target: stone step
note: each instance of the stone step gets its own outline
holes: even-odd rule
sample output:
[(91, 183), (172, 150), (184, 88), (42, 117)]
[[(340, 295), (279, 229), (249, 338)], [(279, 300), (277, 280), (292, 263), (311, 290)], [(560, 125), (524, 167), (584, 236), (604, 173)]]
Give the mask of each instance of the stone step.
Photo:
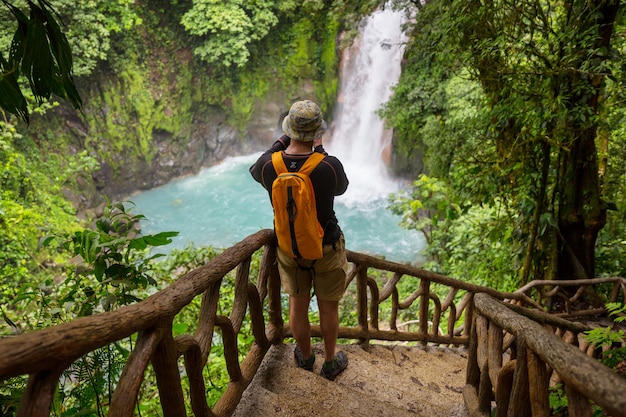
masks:
[(457, 395), (461, 393), (466, 382), (465, 377), (467, 365), (467, 350), (463, 348), (452, 348), (437, 346), (427, 346), (377, 345), (373, 344), (368, 350), (371, 355), (381, 357), (388, 363), (393, 363), (403, 370), (409, 372), (411, 380), (416, 379), (419, 384), (442, 388), (443, 396), (447, 396), (450, 401), (457, 401), (461, 398)]
[(234, 417), (329, 417), (340, 417), (342, 415), (313, 407), (308, 398), (296, 399), (284, 396), (276, 393), (257, 385), (252, 385), (246, 391), (233, 416)]
[(349, 367), (333, 382), (318, 376), (324, 356), (322, 343), (313, 346), (317, 359), (313, 372), (298, 369), (294, 362), (293, 355), (294, 345), (279, 344), (272, 346), (250, 386), (246, 391), (234, 415), (238, 417), (250, 416), (347, 417), (376, 416), (380, 417), (453, 416), (457, 417), (467, 416), (463, 403), (461, 389), (464, 384), (466, 359), (456, 352), (451, 352), (394, 346), (370, 345), (366, 350), (357, 345), (340, 345), (336, 348), (345, 352), (349, 359)]
[[(364, 395), (382, 397), (395, 406), (421, 415), (449, 417), (467, 415), (462, 398), (462, 389), (465, 384), (465, 375), (466, 359), (457, 354), (446, 352), (440, 357), (440, 352), (430, 353), (417, 350), (413, 353), (414, 348), (394, 347), (371, 345), (366, 351), (357, 345), (342, 345), (341, 349), (347, 353), (350, 363), (355, 372), (346, 373), (345, 377), (336, 381), (340, 384), (345, 384), (360, 390)], [(419, 356), (420, 360), (415, 359)]]
[[(381, 417), (390, 416), (405, 417), (415, 417), (415, 414), (395, 407), (389, 403), (380, 401), (374, 397), (363, 396), (359, 393), (355, 393), (350, 387), (343, 386), (325, 379), (319, 375), (323, 359), (323, 352), (321, 346), (314, 346), (317, 357), (314, 373), (297, 368), (293, 359), (293, 345), (275, 345), (270, 351), (264, 362), (268, 366), (262, 366), (253, 383), (281, 397), (282, 402), (288, 399), (296, 403), (301, 403), (306, 397), (311, 402), (308, 406), (312, 413), (320, 413), (325, 416), (339, 415), (343, 417), (360, 417), (364, 416)], [(336, 379), (343, 378), (345, 373), (341, 375)]]

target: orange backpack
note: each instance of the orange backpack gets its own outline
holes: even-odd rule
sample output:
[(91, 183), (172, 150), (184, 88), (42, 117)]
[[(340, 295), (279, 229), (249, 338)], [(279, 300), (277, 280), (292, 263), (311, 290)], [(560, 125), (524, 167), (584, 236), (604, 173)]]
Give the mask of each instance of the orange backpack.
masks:
[(314, 190), (309, 176), (316, 166), (325, 158), (324, 154), (313, 152), (298, 172), (289, 172), (286, 167), (281, 152), (274, 152), (272, 156), (272, 162), (277, 175), (272, 185), (272, 204), (274, 211), (274, 227), (280, 249), (295, 259), (317, 260), (323, 257), (322, 243), (324, 232), (318, 220)]

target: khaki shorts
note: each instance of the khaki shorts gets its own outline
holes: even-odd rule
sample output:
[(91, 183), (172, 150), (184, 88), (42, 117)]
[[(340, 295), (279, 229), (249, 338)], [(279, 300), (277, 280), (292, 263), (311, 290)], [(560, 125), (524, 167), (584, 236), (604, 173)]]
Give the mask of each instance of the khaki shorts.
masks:
[(339, 301), (343, 296), (345, 289), (348, 266), (345, 248), (345, 240), (343, 234), (334, 245), (323, 245), (323, 258), (314, 261), (302, 260), (297, 261), (286, 254), (278, 248), (277, 252), (278, 264), (282, 287), (289, 296), (311, 296), (312, 286), (318, 299), (329, 301)]

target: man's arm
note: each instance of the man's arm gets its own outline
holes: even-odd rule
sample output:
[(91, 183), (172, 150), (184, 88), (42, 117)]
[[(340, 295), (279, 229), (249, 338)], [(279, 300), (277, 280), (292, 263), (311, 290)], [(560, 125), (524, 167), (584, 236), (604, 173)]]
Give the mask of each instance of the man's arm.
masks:
[(336, 177), (336, 181), (335, 196), (341, 195), (345, 193), (349, 185), (349, 181), (346, 174), (342, 164), (338, 159), (334, 158), (334, 161), (333, 165), (335, 169)]
[(284, 135), (277, 139), (270, 148), (263, 153), (258, 159), (249, 169), (252, 176), (257, 182), (263, 184), (263, 169), (266, 163), (271, 159), (271, 155), (275, 152), (282, 151), (286, 149), (289, 146), (290, 140), (289, 136)]
[[(334, 195), (336, 196), (344, 194), (347, 189), (349, 182), (343, 166), (339, 160), (334, 157), (329, 158), (329, 162), (333, 168), (335, 175), (335, 179), (336, 187), (335, 185)], [(314, 139), (313, 143), (314, 151), (328, 156), (328, 153), (324, 149), (322, 144), (323, 140), (321, 136), (318, 138)]]

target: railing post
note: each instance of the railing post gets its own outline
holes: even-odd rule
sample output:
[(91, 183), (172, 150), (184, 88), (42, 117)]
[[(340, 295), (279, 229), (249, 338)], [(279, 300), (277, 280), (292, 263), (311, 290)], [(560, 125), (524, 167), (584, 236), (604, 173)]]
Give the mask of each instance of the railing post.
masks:
[(468, 349), (468, 362), (466, 372), (466, 384), (475, 388), (477, 393), (480, 380), (480, 369), (478, 365), (478, 340), (476, 328), (476, 320), (474, 319), (470, 326), (467, 330), (470, 337)]
[(263, 348), (269, 348), (269, 342), (267, 338), (263, 313), (263, 306), (259, 296), (257, 287), (253, 283), (248, 283), (248, 298), (250, 305), (250, 318), (252, 325), (252, 330), (256, 343)]
[(529, 385), (529, 392), (532, 415), (534, 417), (550, 417), (551, 413), (549, 401), (549, 379), (546, 365), (540, 357), (533, 352), (529, 350), (527, 355), (528, 363)]
[(394, 287), (392, 293), (392, 304), (390, 320), (390, 329), (394, 331), (397, 331), (397, 320), (399, 305), (399, 296), (398, 291), (396, 287)]
[(379, 328), (379, 321), (378, 317), (379, 309), (379, 293), (376, 281), (372, 278), (368, 278), (368, 285), (370, 292), (370, 324), (373, 329), (378, 330)]
[(161, 327), (162, 336), (152, 358), (152, 364), (156, 377), (160, 400), (164, 417), (178, 417), (186, 415), (186, 409), (182, 389), (180, 377), (180, 372), (178, 368), (178, 355), (171, 331), (172, 321), (169, 321), (166, 326)]
[[(284, 321), (282, 315), (281, 292), (281, 285), (278, 267), (274, 261), (270, 270), (268, 285), (268, 311), (269, 321), (267, 333), (268, 333), (268, 338), (271, 343), (275, 343), (282, 340), (284, 328)], [(274, 245), (273, 249), (274, 255), (273, 259), (275, 259), (276, 248)]]
[(237, 336), (234, 330), (231, 320), (225, 316), (216, 316), (216, 326), (220, 327), (224, 348), (224, 353), (227, 369), (231, 382), (237, 382), (241, 380), (242, 376), (238, 358), (238, 349)]
[(526, 417), (531, 417), (531, 411), (529, 401), (529, 389), (528, 368), (528, 364), (527, 360), (528, 356), (528, 348), (523, 334), (517, 334), (517, 351), (516, 366), (513, 379), (513, 384), (510, 401), (507, 415), (513, 416)]
[(204, 380), (203, 371), (205, 363), (203, 360), (201, 349), (199, 344), (195, 338), (189, 335), (180, 335), (175, 340), (179, 352), (183, 351), (185, 367), (189, 384), (189, 394), (191, 403), (191, 407), (195, 417), (215, 417), (215, 415), (209, 407), (207, 402), (206, 387)]
[(132, 417), (138, 395), (144, 376), (145, 371), (160, 341), (161, 333), (160, 329), (153, 328), (145, 331), (139, 332), (136, 344), (127, 361), (119, 380), (119, 382), (113, 394), (109, 411), (109, 417)]
[(568, 417), (589, 417), (593, 416), (591, 405), (588, 399), (575, 389), (566, 383), (564, 385), (564, 390), (567, 398), (568, 408)]
[(486, 417), (490, 415), (490, 403), (486, 404), (482, 404), (479, 396), (479, 392), (484, 381), (484, 377), (481, 373), (478, 356), (479, 340), (477, 330), (476, 315), (466, 330), (469, 336), (469, 345), (468, 360), (466, 374), (466, 385), (463, 391), (463, 395), (464, 401), (472, 416), (482, 416)]
[(217, 313), (221, 280), (218, 282), (213, 284), (203, 293), (202, 298), (198, 322), (198, 326), (195, 335), (201, 348), (203, 361), (206, 361), (210, 353), (213, 340), (215, 322), (215, 318)]
[(480, 412), (488, 412), (491, 408), (491, 402), (493, 395), (493, 385), (489, 376), (488, 359), (489, 350), (488, 339), (488, 319), (481, 315), (478, 315), (474, 323), (477, 342), (476, 360), (480, 375), (480, 379), (478, 391), (478, 404)]
[(50, 413), (52, 401), (54, 397), (55, 390), (57, 386), (60, 375), (67, 366), (67, 363), (52, 370), (45, 370), (29, 376), (27, 386), (23, 394), (17, 417), (47, 417)]
[(275, 245), (268, 244), (264, 246), (261, 261), (259, 268), (259, 274), (257, 278), (257, 285), (258, 291), (261, 301), (264, 301), (267, 295), (268, 287), (268, 282), (271, 272), (271, 270), (276, 260), (275, 256), (276, 250)]
[(497, 383), (498, 375), (502, 367), (503, 359), (502, 361), (503, 347), (503, 333), (501, 328), (494, 322), (489, 322), (488, 335), (489, 339), (488, 348), (488, 360), (489, 374), (493, 385)]
[[(475, 308), (474, 297), (474, 293), (469, 292), (465, 295), (464, 300), (467, 299), (467, 305), (465, 309), (465, 316), (463, 332), (469, 336), (472, 325), (473, 320), (476, 313)], [(463, 311), (462, 305), (460, 311)], [(461, 303), (463, 305), (463, 299)]]
[(369, 333), (367, 301), (367, 282), (368, 278), (367, 274), (368, 268), (364, 265), (360, 265), (357, 277), (357, 310), (359, 327), (365, 332), (364, 336), (359, 338), (359, 342), (366, 345), (369, 341)]
[(235, 333), (238, 333), (245, 317), (248, 303), (248, 290), (249, 274), (251, 262), (251, 258), (249, 258), (240, 263), (237, 269), (235, 283), (235, 299), (230, 317)]
[(425, 337), (422, 342), (423, 346), (427, 344), (428, 327), (429, 317), (429, 293), (430, 281), (425, 279), (421, 279), (420, 288), (420, 297), (419, 316), (420, 333)]

